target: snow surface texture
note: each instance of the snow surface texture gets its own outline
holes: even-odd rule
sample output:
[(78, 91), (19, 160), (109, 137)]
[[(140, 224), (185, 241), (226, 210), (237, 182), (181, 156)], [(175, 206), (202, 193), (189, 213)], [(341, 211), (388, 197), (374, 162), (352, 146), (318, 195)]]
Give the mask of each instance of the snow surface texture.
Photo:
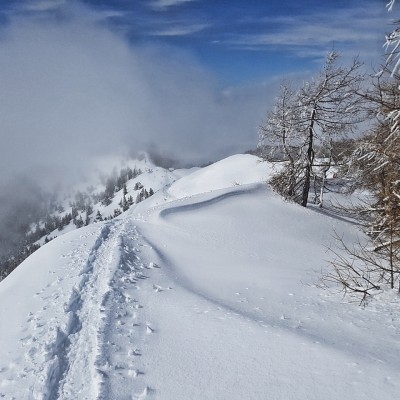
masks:
[(353, 225), (284, 202), (260, 182), (268, 175), (269, 164), (258, 163), (256, 157), (245, 155), (232, 157), (181, 178), (112, 221), (95, 224), (61, 236), (38, 250), (0, 284), (0, 399), (108, 399), (118, 400), (133, 399), (197, 400), (248, 399), (396, 399), (400, 388), (399, 301), (389, 293), (385, 301), (364, 309), (353, 304), (342, 303), (340, 297), (330, 296), (313, 285), (326, 256), (325, 247), (330, 241), (332, 228), (354, 241), (358, 233)]

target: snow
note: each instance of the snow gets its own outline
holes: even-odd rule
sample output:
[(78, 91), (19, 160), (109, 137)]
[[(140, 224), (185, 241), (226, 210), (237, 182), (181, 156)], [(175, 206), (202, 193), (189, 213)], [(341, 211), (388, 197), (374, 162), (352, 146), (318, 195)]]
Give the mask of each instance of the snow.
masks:
[(162, 169), (152, 171), (150, 179), (159, 183), (158, 192), (113, 220), (88, 226), (62, 235), (44, 246), (26, 260), (0, 284), (0, 398), (11, 399), (197, 399), (201, 400), (244, 399), (393, 399), (399, 391), (399, 297), (387, 292), (365, 309), (316, 287), (319, 270), (324, 267), (333, 228), (349, 240), (355, 240), (360, 233), (354, 225), (283, 201), (264, 184), (271, 167), (251, 155), (237, 155), (201, 169), (176, 174), (173, 179)]
[(271, 168), (271, 164), (261, 163), (257, 157), (250, 155), (235, 155), (215, 163), (209, 166), (198, 170), (177, 181), (167, 190), (171, 198), (182, 198), (205, 192), (223, 188), (228, 188), (232, 186), (264, 181), (270, 174)]

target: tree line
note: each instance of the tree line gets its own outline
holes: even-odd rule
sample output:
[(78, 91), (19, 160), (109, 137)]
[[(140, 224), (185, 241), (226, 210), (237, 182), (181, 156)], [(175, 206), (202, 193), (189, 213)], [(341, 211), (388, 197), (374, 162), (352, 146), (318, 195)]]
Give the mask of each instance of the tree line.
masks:
[[(333, 164), (340, 165), (338, 172), (351, 183), (349, 190), (361, 189), (368, 193), (363, 203), (351, 210), (365, 228), (370, 241), (350, 246), (342, 237), (336, 237), (337, 246), (330, 249), (332, 255), (331, 268), (322, 278), (323, 284), (327, 286), (334, 284), (346, 293), (361, 295), (361, 302), (365, 302), (369, 297), (387, 287), (400, 291), (400, 79), (398, 72), (400, 61), (397, 49), (400, 43), (400, 32), (396, 28), (386, 39), (387, 57), (377, 73), (369, 77), (362, 72), (362, 64), (356, 57), (350, 65), (342, 65), (339, 54), (333, 51), (328, 54), (322, 69), (314, 78), (297, 88), (290, 82), (282, 81), (279, 94), (273, 107), (268, 113), (260, 129), (259, 148), (263, 159), (273, 161), (277, 167), (270, 181), (274, 190), (288, 200), (306, 207), (311, 199), (323, 208), (323, 195), (326, 185), (327, 173)], [(395, 1), (388, 3), (389, 10), (393, 8)]]
[[(15, 269), (19, 264), (40, 247), (39, 241), (43, 238), (45, 244), (55, 238), (54, 231), (61, 231), (72, 223), (78, 228), (94, 223), (115, 218), (127, 210), (133, 205), (138, 203), (153, 195), (153, 188), (146, 189), (140, 182), (136, 182), (133, 190), (137, 193), (135, 199), (128, 194), (127, 185), (128, 181), (137, 177), (143, 173), (141, 169), (127, 167), (120, 170), (118, 174), (114, 173), (110, 176), (104, 179), (105, 190), (98, 193), (93, 193), (94, 188), (88, 188), (87, 192), (77, 191), (70, 202), (68, 211), (53, 195), (48, 194), (44, 198), (46, 206), (41, 211), (34, 214), (30, 211), (27, 215), (20, 209), (17, 216), (21, 223), (18, 245), (7, 254), (0, 256), (0, 281)], [(122, 190), (122, 197), (117, 207), (109, 216), (103, 216), (99, 210), (93, 215), (95, 204), (106, 206), (111, 204), (117, 193)]]

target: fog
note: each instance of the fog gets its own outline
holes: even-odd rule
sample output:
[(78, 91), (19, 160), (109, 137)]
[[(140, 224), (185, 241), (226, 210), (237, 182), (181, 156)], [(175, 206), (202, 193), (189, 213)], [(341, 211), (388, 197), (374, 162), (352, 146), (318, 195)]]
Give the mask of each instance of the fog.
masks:
[(0, 85), (2, 93), (0, 100), (0, 128), (1, 142), (0, 166), (2, 173), (0, 183), (16, 174), (24, 173), (47, 185), (61, 180), (67, 182), (79, 179), (82, 173), (90, 167), (92, 159), (102, 155), (130, 153), (134, 150), (156, 149), (160, 153), (185, 163), (201, 163), (255, 147), (257, 140), (257, 128), (268, 105), (270, 91), (261, 84), (247, 87), (225, 88), (220, 86), (212, 74), (199, 64), (192, 55), (173, 48), (150, 46), (132, 46), (120, 35), (99, 24), (87, 9), (80, 9), (59, 20), (15, 18), (0, 33)]
[[(99, 22), (98, 15), (83, 6), (72, 6), (60, 16), (48, 14), (17, 14), (0, 28), (0, 171), (0, 256), (17, 245), (21, 237), (21, 228), (43, 205), (43, 190), (52, 191), (74, 185), (99, 166), (99, 161), (126, 155), (142, 150), (150, 150), (170, 159), (176, 159), (182, 164), (200, 164), (255, 147), (257, 143), (257, 128), (267, 107), (271, 92), (270, 87), (261, 84), (231, 88), (222, 87), (213, 75), (190, 54), (175, 48), (153, 45), (131, 45), (122, 34), (111, 30)], [(268, 84), (276, 88), (277, 82), (273, 80)]]

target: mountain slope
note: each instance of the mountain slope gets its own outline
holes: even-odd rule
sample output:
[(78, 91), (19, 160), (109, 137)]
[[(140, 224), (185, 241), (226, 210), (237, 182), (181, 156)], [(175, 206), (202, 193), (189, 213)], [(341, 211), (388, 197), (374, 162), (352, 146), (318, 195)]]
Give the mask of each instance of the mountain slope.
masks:
[(37, 251), (0, 284), (1, 319), (0, 338), (0, 396), (9, 399), (224, 399), (333, 399), (394, 398), (399, 389), (398, 379), (400, 350), (397, 345), (399, 322), (398, 301), (377, 312), (375, 306), (362, 310), (353, 304), (341, 304), (337, 296), (330, 296), (313, 285), (317, 279), (314, 271), (322, 266), (332, 227), (353, 241), (358, 233), (351, 225), (284, 202), (264, 185), (250, 182), (263, 181), (269, 167), (265, 165), (255, 178), (253, 166), (262, 167), (253, 156), (235, 156), (233, 165), (231, 158), (182, 178), (113, 220), (88, 226), (57, 238)]

